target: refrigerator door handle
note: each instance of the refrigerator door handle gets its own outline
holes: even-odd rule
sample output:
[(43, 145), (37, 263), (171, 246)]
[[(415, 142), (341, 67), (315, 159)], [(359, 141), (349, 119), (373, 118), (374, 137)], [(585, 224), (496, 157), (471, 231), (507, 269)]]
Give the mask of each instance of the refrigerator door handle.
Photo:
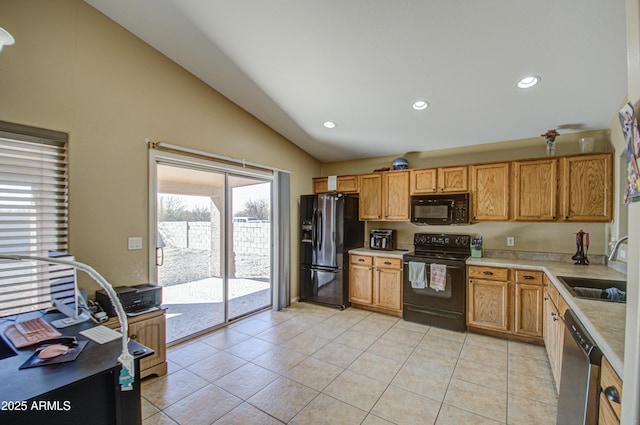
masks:
[(312, 249), (314, 249), (314, 251), (317, 244), (317, 209), (314, 208), (312, 218)]
[(318, 215), (319, 238), (319, 245), (318, 249), (322, 251), (322, 242), (324, 238), (324, 234), (323, 217), (322, 212), (319, 212)]

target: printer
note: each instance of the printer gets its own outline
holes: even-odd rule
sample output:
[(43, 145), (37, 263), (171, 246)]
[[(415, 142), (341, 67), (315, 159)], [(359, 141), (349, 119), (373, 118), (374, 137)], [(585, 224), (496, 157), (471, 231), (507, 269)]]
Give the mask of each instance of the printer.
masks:
[[(131, 286), (121, 286), (113, 288), (117, 295), (125, 311), (129, 315), (135, 315), (161, 306), (162, 302), (162, 286), (150, 283)], [(115, 317), (116, 313), (108, 295), (104, 289), (96, 291), (95, 300), (109, 317)]]

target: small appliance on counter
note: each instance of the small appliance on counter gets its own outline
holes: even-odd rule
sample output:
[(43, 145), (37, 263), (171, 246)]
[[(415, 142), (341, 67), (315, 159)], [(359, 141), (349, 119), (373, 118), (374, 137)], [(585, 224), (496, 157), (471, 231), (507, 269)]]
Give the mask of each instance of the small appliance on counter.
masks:
[(370, 249), (379, 250), (396, 250), (396, 230), (376, 229), (370, 229)]
[(580, 229), (580, 230), (576, 235), (576, 248), (577, 250), (572, 259), (576, 261), (575, 264), (578, 265), (588, 265), (589, 261), (587, 257), (589, 246), (589, 234)]

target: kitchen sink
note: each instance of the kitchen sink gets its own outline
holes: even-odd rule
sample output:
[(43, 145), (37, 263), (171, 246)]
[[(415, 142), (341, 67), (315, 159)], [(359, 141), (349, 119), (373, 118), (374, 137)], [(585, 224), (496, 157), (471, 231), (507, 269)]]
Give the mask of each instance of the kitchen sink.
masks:
[(626, 281), (577, 277), (562, 276), (558, 276), (559, 279), (573, 296), (577, 298), (588, 299), (592, 299), (611, 302), (617, 302), (626, 303)]

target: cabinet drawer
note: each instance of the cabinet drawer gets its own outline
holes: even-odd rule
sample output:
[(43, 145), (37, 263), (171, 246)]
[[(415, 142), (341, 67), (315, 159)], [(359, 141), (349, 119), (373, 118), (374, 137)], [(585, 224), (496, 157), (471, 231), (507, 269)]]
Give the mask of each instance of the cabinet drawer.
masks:
[(374, 264), (376, 267), (387, 268), (402, 269), (402, 259), (397, 258), (379, 257), (374, 257)]
[(488, 280), (509, 281), (509, 268), (501, 268), (481, 266), (469, 266), (469, 278), (478, 278)]
[(364, 255), (351, 254), (350, 257), (350, 263), (354, 264), (371, 266), (372, 264), (373, 266), (373, 257)]
[[(603, 357), (601, 369), (601, 375), (600, 382), (603, 393), (601, 394), (606, 397), (604, 391), (609, 387), (615, 387), (620, 395), (620, 398), (622, 398), (622, 382), (606, 358)], [(621, 404), (607, 399), (612, 409), (619, 419), (621, 412)]]
[(515, 279), (516, 283), (520, 283), (536, 285), (543, 285), (543, 279), (544, 273), (539, 271), (515, 270)]

